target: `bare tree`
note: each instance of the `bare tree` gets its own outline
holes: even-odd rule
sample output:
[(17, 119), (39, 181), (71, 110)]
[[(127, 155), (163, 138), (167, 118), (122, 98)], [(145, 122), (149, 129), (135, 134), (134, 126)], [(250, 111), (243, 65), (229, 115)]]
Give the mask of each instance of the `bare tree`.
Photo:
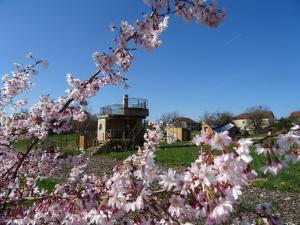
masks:
[(174, 121), (181, 116), (180, 115), (177, 111), (173, 111), (171, 112), (164, 113), (159, 117), (160, 118), (156, 120), (159, 121), (163, 121), (165, 123), (170, 123)]
[(93, 114), (89, 112), (86, 112), (87, 116), (87, 119), (82, 123), (77, 122), (79, 121), (71, 121), (71, 128), (72, 126), (71, 132), (77, 132), (79, 128), (81, 133), (90, 134), (96, 134), (97, 130), (98, 120), (97, 115)]
[(215, 112), (211, 113), (209, 112), (205, 112), (201, 118), (201, 120), (203, 120), (209, 124), (211, 126), (215, 127), (224, 125), (230, 123), (232, 120), (233, 114), (229, 112)]
[(270, 110), (268, 107), (259, 105), (261, 106), (254, 106), (247, 109), (246, 111), (248, 114), (247, 126), (256, 133), (262, 133), (264, 130), (264, 128), (271, 125), (264, 120), (268, 115), (266, 115)]

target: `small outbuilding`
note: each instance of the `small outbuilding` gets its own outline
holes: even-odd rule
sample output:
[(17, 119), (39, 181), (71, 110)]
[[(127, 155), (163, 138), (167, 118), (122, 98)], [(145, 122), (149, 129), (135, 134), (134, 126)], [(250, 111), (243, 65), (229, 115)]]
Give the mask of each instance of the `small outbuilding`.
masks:
[(178, 141), (182, 141), (180, 142), (186, 141), (190, 141), (191, 139), (191, 134), (190, 130), (189, 130), (185, 128), (179, 128), (171, 127), (167, 129), (167, 137), (171, 137), (175, 135), (177, 140)]
[(184, 117), (178, 117), (178, 118), (174, 120), (171, 124), (172, 124), (172, 126), (179, 128), (183, 128), (193, 131), (191, 130), (195, 130), (199, 127), (199, 123), (198, 123), (190, 118)]

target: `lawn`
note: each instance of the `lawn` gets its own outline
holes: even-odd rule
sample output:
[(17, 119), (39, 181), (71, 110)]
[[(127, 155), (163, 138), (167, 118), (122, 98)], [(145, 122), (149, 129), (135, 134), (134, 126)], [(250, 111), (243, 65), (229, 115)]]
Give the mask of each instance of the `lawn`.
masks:
[[(178, 142), (170, 144), (162, 142), (159, 149), (156, 153), (156, 159), (157, 163), (165, 167), (179, 168), (188, 166), (197, 158), (198, 152), (198, 148), (190, 142), (184, 142), (182, 143)], [(261, 174), (263, 173), (258, 172), (258, 176), (252, 184), (258, 187), (272, 190), (276, 190), (300, 193), (300, 163), (292, 165), (285, 169), (276, 176)], [(50, 143), (54, 144), (62, 149), (64, 153), (73, 154), (77, 154), (77, 138), (76, 134), (63, 134), (61, 135), (49, 135), (46, 140), (41, 142), (39, 146), (44, 146)], [(132, 151), (113, 152), (103, 153), (96, 157), (105, 157), (118, 160), (124, 160), (124, 159), (136, 152), (131, 150)], [(253, 153), (252, 155), (254, 159), (251, 167), (257, 171), (263, 166), (266, 161), (264, 158)], [(31, 140), (22, 140), (12, 144), (21, 151), (24, 151)]]
[[(264, 166), (266, 161), (260, 156), (253, 152), (252, 155), (254, 159), (251, 165), (254, 170), (258, 172), (258, 177), (253, 181), (253, 185), (258, 187), (267, 189), (271, 190), (275, 190), (300, 193), (300, 164), (289, 165), (289, 167), (280, 172), (277, 176), (273, 176), (269, 174), (265, 175), (258, 170)], [(189, 166), (197, 157), (198, 153), (198, 148), (194, 145), (189, 144), (191, 143), (174, 143), (169, 146), (163, 143), (159, 150), (157, 150), (156, 155), (156, 159), (157, 163), (163, 166), (168, 167), (177, 168)], [(136, 151), (126, 151), (122, 152), (113, 152), (105, 153), (101, 154), (101, 156), (115, 159), (119, 160), (123, 160), (134, 153)]]
[[(76, 133), (72, 133), (70, 134), (61, 134), (59, 135), (55, 134), (49, 135), (46, 139), (41, 141), (38, 143), (39, 147), (44, 148), (46, 148), (50, 146), (57, 147), (63, 151), (64, 153), (71, 154), (76, 154), (78, 148), (77, 143), (77, 135)], [(32, 140), (28, 139), (24, 139), (26, 140), (21, 140), (13, 142), (13, 146), (20, 151), (24, 152), (29, 144), (30, 144)]]

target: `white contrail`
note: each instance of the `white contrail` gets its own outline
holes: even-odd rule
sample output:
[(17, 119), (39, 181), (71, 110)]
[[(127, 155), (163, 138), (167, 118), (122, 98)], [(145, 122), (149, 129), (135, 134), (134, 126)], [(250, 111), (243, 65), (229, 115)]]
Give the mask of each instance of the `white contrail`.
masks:
[(227, 47), (228, 45), (242, 37), (243, 35), (244, 34), (240, 33), (225, 43), (222, 47), (223, 48)]

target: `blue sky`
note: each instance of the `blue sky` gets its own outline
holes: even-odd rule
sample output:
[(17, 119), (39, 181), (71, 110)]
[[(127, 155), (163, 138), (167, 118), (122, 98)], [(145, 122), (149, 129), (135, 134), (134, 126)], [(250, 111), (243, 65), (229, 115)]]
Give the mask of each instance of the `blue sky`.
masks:
[[(252, 106), (259, 105), (268, 106), (279, 117), (289, 115), (291, 111), (300, 110), (300, 2), (296, 0), (281, 1), (275, 0), (230, 1), (220, 0), (219, 5), (226, 8), (228, 16), (216, 30), (194, 23), (184, 23), (181, 18), (172, 17), (167, 31), (161, 36), (163, 43), (160, 49), (149, 52), (140, 50), (135, 53), (136, 58), (128, 75), (130, 88), (126, 91), (121, 87), (105, 87), (90, 102), (89, 110), (98, 113), (100, 106), (118, 102), (124, 93), (132, 97), (148, 98), (150, 111), (150, 119), (155, 119), (165, 112), (176, 111), (183, 115), (198, 119), (206, 111), (228, 111), (237, 114)], [(63, 95), (66, 88), (65, 75), (70, 73), (77, 77), (86, 78), (96, 69), (91, 57), (93, 51), (106, 51), (114, 36), (107, 27), (112, 23), (117, 24), (122, 20), (133, 21), (148, 9), (141, 0), (84, 0), (78, 1), (56, 0), (47, 1), (33, 0), (22, 1), (10, 0), (0, 0), (0, 74), (11, 72), (13, 62), (26, 63), (24, 56), (28, 51), (49, 61), (49, 69), (40, 69), (40, 75), (34, 79), (36, 86), (28, 98), (30, 104), (34, 103), (40, 94), (50, 93), (53, 98)]]

